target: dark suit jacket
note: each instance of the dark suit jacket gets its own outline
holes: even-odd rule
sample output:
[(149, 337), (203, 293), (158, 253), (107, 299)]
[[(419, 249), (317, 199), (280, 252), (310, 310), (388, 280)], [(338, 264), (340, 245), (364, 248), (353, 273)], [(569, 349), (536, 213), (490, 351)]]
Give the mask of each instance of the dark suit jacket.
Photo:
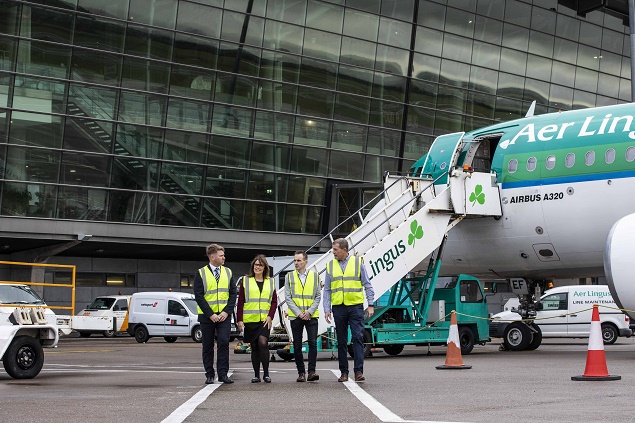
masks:
[[(205, 323), (211, 322), (210, 318), (214, 313), (204, 297), (205, 293), (205, 286), (198, 270), (197, 270), (194, 281), (193, 292), (194, 290), (195, 299), (199, 307), (204, 312), (198, 315), (198, 322)], [(232, 277), (229, 283), (229, 298), (226, 307), (222, 310), (231, 318), (236, 303), (237, 293), (236, 284), (232, 273)], [(209, 263), (207, 266), (210, 267)]]

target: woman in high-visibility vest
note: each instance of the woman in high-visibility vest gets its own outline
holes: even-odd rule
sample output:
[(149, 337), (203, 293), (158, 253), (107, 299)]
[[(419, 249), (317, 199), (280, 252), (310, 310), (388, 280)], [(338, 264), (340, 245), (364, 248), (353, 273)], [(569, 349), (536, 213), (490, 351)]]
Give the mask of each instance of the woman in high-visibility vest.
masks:
[(252, 260), (249, 273), (241, 279), (239, 286), (239, 293), (237, 305), (237, 325), (239, 330), (244, 332), (244, 341), (251, 344), (251, 360), (255, 375), (250, 382), (255, 383), (261, 382), (260, 375), (260, 367), (262, 363), (263, 373), (263, 380), (267, 383), (272, 382), (269, 373), (269, 353), (268, 342), (273, 318), (277, 309), (277, 295), (273, 279), (270, 275), (270, 268), (264, 255), (258, 255)]

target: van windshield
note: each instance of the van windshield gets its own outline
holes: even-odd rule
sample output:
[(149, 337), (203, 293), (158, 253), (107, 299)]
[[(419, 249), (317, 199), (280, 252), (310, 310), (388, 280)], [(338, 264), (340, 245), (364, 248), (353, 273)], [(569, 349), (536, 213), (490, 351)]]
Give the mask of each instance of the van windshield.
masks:
[(86, 309), (91, 310), (109, 310), (112, 306), (116, 300), (113, 298), (101, 297), (97, 297)]
[(41, 299), (37, 293), (30, 288), (26, 286), (4, 285), (0, 285), (0, 304), (32, 304), (45, 305), (45, 302)]
[(196, 300), (192, 298), (184, 298), (183, 301), (184, 303), (188, 308), (190, 310), (192, 314), (197, 315), (198, 313)]

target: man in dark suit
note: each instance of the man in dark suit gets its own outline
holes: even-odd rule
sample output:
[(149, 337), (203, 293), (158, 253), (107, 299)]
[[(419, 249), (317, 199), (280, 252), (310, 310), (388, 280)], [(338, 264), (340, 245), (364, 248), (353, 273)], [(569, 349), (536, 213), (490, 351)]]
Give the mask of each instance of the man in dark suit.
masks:
[(215, 374), (214, 367), (214, 338), (217, 337), (217, 346), (218, 354), (217, 359), (218, 381), (229, 384), (234, 382), (228, 377), (229, 365), (229, 344), (231, 325), (231, 316), (234, 310), (237, 294), (236, 286), (231, 269), (224, 266), (225, 258), (225, 248), (217, 244), (212, 244), (206, 247), (206, 253), (209, 259), (209, 264), (199, 269), (194, 280), (194, 293), (198, 308), (198, 320), (201, 324), (202, 338), (202, 356), (206, 377), (206, 384), (214, 383)]

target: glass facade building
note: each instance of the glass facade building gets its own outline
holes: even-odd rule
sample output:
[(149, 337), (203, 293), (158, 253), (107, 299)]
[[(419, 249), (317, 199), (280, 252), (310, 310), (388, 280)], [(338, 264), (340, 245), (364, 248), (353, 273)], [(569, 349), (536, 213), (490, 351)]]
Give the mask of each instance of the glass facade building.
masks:
[(629, 30), (622, 18), (598, 9), (583, 16), (555, 0), (49, 0), (17, 1), (0, 0), (0, 220), (29, 218), (142, 225), (311, 234), (325, 234), (331, 184), (345, 182), (380, 182), (384, 171), (403, 171), (424, 154), (436, 136), (521, 117), (535, 99), (538, 113), (631, 101)]

